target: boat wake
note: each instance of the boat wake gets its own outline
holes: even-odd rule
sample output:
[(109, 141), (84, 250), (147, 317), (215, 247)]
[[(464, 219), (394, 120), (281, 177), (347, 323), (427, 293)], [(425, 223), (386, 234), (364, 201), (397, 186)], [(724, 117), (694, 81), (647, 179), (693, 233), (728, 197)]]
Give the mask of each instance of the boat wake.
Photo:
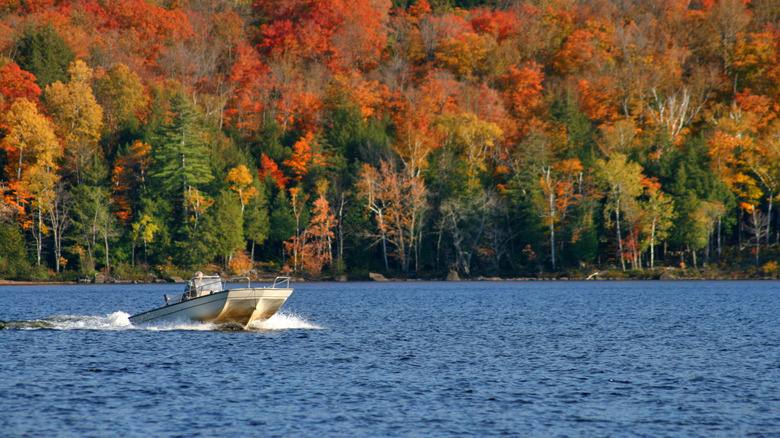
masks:
[(12, 321), (0, 321), (0, 330), (34, 330), (39, 329), (62, 330), (122, 330), (134, 328), (129, 320), (129, 314), (119, 311), (103, 317), (95, 316), (61, 315), (51, 316), (43, 319)]
[(129, 314), (121, 311), (117, 311), (104, 317), (94, 316), (60, 315), (40, 319), (13, 321), (0, 321), (0, 330), (105, 330), (109, 331), (128, 330), (167, 331), (261, 331), (276, 331), (296, 329), (322, 329), (317, 326), (296, 315), (282, 314), (276, 314), (267, 320), (254, 323), (246, 328), (239, 325), (188, 322), (165, 323), (134, 326), (129, 320)]
[(297, 315), (281, 312), (275, 314), (269, 319), (262, 321), (257, 321), (249, 325), (246, 329), (253, 330), (262, 330), (266, 331), (271, 330), (288, 330), (295, 329), (316, 330), (323, 329), (323, 327), (318, 326)]

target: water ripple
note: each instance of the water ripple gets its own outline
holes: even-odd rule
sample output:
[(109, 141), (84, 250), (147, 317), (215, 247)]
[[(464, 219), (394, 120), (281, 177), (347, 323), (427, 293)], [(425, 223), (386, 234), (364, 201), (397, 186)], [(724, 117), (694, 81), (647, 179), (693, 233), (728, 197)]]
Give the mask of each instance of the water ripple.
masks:
[(126, 316), (143, 309), (168, 289), (146, 286), (130, 292), (110, 286), (61, 289), (1, 288), (0, 337), (0, 436), (111, 436), (225, 436), (231, 434), (255, 436), (707, 436), (780, 436), (780, 296), (775, 282), (651, 283), (503, 283), (301, 284), (278, 316), (245, 330), (202, 324), (132, 327)]

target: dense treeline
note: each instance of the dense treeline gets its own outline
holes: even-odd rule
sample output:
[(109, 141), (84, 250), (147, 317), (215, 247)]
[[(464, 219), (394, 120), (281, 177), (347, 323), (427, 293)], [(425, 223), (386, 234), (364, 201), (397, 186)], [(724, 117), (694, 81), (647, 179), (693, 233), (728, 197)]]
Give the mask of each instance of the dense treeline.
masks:
[(462, 276), (511, 275), (608, 267), (626, 271), (665, 266), (719, 267), (776, 274), (780, 216), (774, 209), (780, 188), (780, 63), (780, 4), (773, 0), (539, 0), (517, 1), (263, 0), (252, 4), (244, 0), (1, 0), (0, 5), (0, 130), (2, 137), (0, 157), (0, 277), (69, 278), (101, 271), (126, 277), (204, 267), (241, 272), (257, 267), (314, 276), (379, 270), (405, 276), (458, 271)]

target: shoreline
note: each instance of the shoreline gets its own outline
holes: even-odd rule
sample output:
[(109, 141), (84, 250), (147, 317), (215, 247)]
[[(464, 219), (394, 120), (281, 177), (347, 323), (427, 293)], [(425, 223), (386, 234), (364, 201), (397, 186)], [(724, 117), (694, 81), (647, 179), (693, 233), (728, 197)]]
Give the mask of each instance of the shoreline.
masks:
[[(775, 277), (712, 276), (703, 276), (693, 277), (685, 276), (672, 278), (634, 278), (630, 277), (620, 278), (563, 278), (545, 277), (541, 278), (527, 277), (497, 278), (499, 277), (464, 279), (418, 279), (386, 278), (381, 280), (367, 279), (344, 279), (326, 278), (316, 279), (292, 278), (291, 283), (306, 283), (329, 282), (351, 283), (416, 282), (525, 282), (616, 282), (654, 281), (663, 282), (688, 281), (776, 281), (780, 279)], [(0, 286), (61, 285), (134, 285), (157, 284), (182, 284), (182, 282), (172, 281), (160, 281), (122, 280), (98, 282), (48, 281), (14, 280), (0, 279)], [(252, 282), (273, 282), (273, 279), (259, 278)]]

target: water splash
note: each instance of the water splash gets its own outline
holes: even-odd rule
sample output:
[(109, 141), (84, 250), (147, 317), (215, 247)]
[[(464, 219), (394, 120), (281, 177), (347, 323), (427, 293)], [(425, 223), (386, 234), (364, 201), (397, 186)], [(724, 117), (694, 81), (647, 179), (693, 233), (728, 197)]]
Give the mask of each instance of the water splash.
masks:
[(311, 323), (299, 315), (283, 313), (277, 313), (267, 320), (254, 322), (247, 328), (257, 330), (279, 330), (302, 329), (312, 329), (316, 330), (324, 328)]
[(128, 313), (118, 311), (102, 317), (96, 316), (58, 315), (40, 319), (16, 321), (0, 321), (0, 330), (38, 330), (42, 329), (55, 330), (106, 330), (110, 331), (125, 330), (170, 331), (241, 331), (245, 330), (258, 331), (269, 331), (299, 329), (319, 329), (323, 328), (310, 323), (300, 316), (289, 314), (277, 314), (267, 320), (253, 323), (245, 329), (241, 325), (203, 323), (187, 321), (169, 322), (135, 326), (130, 322)]

